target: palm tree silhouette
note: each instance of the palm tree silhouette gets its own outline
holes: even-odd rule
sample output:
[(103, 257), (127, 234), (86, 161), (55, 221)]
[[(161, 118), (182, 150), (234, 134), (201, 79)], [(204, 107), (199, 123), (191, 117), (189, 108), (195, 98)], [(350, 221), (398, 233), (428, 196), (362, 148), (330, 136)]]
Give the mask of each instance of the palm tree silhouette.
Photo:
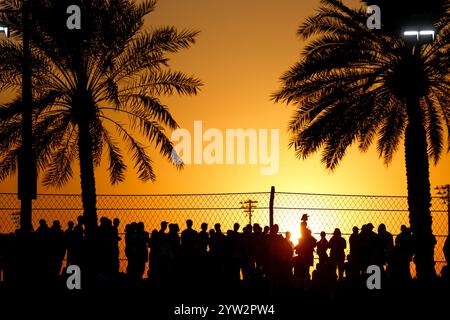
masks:
[(298, 28), (298, 36), (309, 41), (303, 51), (301, 60), (282, 76), (282, 88), (273, 94), (273, 101), (296, 105), (296, 109), (289, 126), (291, 137), (290, 147), (294, 148), (298, 158), (305, 158), (321, 149), (323, 162), (328, 169), (335, 170), (349, 147), (356, 143), (362, 152), (367, 151), (373, 141), (377, 139), (377, 149), (386, 164), (390, 163), (400, 143), (404, 139), (410, 225), (416, 240), (415, 260), (418, 279), (431, 279), (434, 274), (434, 240), (430, 210), (429, 158), (437, 164), (444, 149), (445, 137), (450, 131), (449, 91), (450, 87), (449, 74), (450, 61), (449, 48), (450, 33), (448, 12), (436, 25), (437, 39), (433, 42), (421, 45), (406, 43), (403, 39), (375, 30), (369, 30), (366, 25), (367, 17), (363, 9), (351, 9), (338, 0), (323, 0), (319, 12), (309, 18)]
[[(87, 234), (91, 234), (97, 225), (96, 190), (94, 168), (100, 165), (103, 154), (107, 154), (111, 184), (115, 184), (124, 180), (127, 165), (124, 160), (123, 141), (131, 157), (140, 179), (146, 181), (156, 179), (148, 146), (152, 144), (167, 159), (172, 159), (173, 146), (166, 134), (167, 130), (177, 129), (178, 125), (166, 106), (157, 98), (161, 95), (196, 95), (202, 83), (198, 78), (168, 69), (168, 54), (173, 54), (194, 44), (198, 32), (186, 30), (178, 31), (173, 27), (162, 27), (149, 30), (144, 29), (144, 18), (155, 9), (156, 0), (135, 1), (131, 0), (117, 1), (93, 0), (79, 1), (83, 14), (81, 31), (65, 29), (66, 9), (73, 1), (44, 0), (32, 3), (33, 27), (31, 31), (33, 85), (34, 142), (39, 170), (44, 173), (43, 182), (47, 186), (61, 187), (72, 178), (75, 160), (79, 161), (82, 201), (87, 223)], [(19, 98), (0, 107), (0, 181), (16, 171), (16, 161), (21, 143), (21, 102)], [(0, 60), (0, 89), (15, 89), (21, 85), (21, 47), (13, 40), (5, 40), (0, 43), (0, 56), (9, 58)], [(20, 18), (3, 13), (3, 17), (19, 37)], [(21, 3), (14, 0), (3, 1), (3, 8), (17, 8)], [(173, 162), (178, 167), (183, 167), (181, 162)]]

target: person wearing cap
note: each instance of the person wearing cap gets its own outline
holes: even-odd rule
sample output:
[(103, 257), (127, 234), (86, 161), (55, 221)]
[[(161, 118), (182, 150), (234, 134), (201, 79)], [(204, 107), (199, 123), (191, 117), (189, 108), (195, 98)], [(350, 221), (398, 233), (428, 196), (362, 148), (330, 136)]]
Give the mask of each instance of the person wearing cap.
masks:
[(307, 214), (303, 214), (301, 218), (300, 229), (300, 234), (303, 235), (307, 233), (305, 232), (308, 228), (307, 227), (307, 221), (309, 217)]

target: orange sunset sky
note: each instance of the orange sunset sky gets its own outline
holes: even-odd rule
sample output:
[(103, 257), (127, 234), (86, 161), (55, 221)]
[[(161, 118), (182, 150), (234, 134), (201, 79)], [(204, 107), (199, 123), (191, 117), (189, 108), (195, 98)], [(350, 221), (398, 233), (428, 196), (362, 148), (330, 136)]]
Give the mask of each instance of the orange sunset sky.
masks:
[[(375, 145), (365, 154), (361, 154), (356, 147), (352, 148), (336, 171), (332, 173), (326, 170), (321, 163), (319, 153), (306, 160), (296, 160), (293, 150), (288, 148), (287, 124), (295, 107), (272, 103), (270, 96), (279, 86), (279, 78), (300, 56), (303, 44), (296, 36), (296, 29), (319, 5), (319, 0), (159, 0), (156, 10), (146, 20), (146, 26), (173, 25), (180, 29), (187, 28), (201, 31), (194, 46), (172, 57), (171, 68), (195, 75), (204, 82), (201, 92), (195, 97), (162, 97), (181, 127), (192, 131), (194, 120), (202, 120), (204, 129), (218, 128), (224, 133), (226, 128), (280, 129), (279, 153), (280, 157), (278, 174), (264, 176), (260, 174), (261, 165), (187, 165), (181, 172), (155, 152), (153, 157), (158, 181), (145, 183), (139, 181), (130, 164), (126, 182), (112, 187), (106, 173), (107, 164), (97, 169), (96, 173), (98, 193), (130, 194), (269, 191), (272, 184), (280, 191), (325, 193), (406, 195), (406, 183), (403, 148), (399, 149), (393, 163), (388, 168), (378, 157)], [(450, 157), (447, 153), (438, 166), (430, 166), (432, 186), (450, 183)], [(79, 193), (80, 189), (77, 169), (72, 180), (65, 188), (60, 190), (38, 187), (40, 193)], [(12, 177), (0, 184), (0, 192), (15, 192), (17, 188), (16, 177)], [(344, 1), (353, 6), (360, 5), (360, 0)]]

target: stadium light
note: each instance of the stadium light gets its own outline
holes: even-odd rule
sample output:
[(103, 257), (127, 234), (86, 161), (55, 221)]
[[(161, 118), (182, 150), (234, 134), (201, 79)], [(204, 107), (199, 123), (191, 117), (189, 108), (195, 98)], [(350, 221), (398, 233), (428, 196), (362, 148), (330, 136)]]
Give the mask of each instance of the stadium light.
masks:
[(8, 39), (9, 36), (9, 28), (6, 26), (1, 25), (1, 22), (0, 24), (0, 33), (4, 33)]
[(433, 41), (435, 40), (435, 31), (430, 29), (427, 29), (423, 30), (407, 30), (403, 32), (403, 36), (408, 39), (410, 39), (413, 37), (417, 38), (415, 39), (416, 41), (423, 40), (428, 41), (426, 40), (430, 40), (426, 38), (430, 37), (432, 42)]

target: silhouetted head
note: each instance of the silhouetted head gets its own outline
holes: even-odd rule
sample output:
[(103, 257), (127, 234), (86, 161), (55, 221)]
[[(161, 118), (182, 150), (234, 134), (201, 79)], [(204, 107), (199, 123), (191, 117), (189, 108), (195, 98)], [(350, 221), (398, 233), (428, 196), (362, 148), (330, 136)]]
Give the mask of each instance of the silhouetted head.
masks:
[(306, 222), (307, 221), (309, 217), (308, 214), (303, 214), (301, 218), (302, 223), (303, 222)]
[(120, 222), (119, 218), (114, 218), (113, 223), (114, 227), (118, 228), (120, 224)]
[(341, 232), (339, 228), (336, 228), (334, 231), (333, 235), (339, 237), (341, 236)]
[(233, 231), (236, 232), (238, 232), (240, 227), (239, 223), (234, 223), (233, 227)]
[(375, 228), (374, 227), (372, 223), (368, 223), (366, 226), (369, 231), (371, 231)]
[(68, 224), (68, 229), (71, 230), (74, 228), (74, 222), (73, 221), (69, 221)]
[(207, 231), (208, 225), (208, 224), (204, 222), (204, 223), (201, 224), (201, 230), (205, 232)]
[(325, 231), (321, 231), (320, 236), (323, 240), (326, 236), (326, 235)]
[(188, 229), (191, 229), (193, 225), (193, 221), (191, 219), (187, 219), (189, 220), (186, 220), (186, 225)]
[(53, 221), (52, 227), (56, 229), (61, 229), (60, 222), (59, 220), (54, 220), (56, 221)]
[(160, 225), (161, 225), (161, 231), (163, 232), (167, 229), (168, 223), (169, 222), (163, 221), (162, 221)]
[(253, 226), (253, 230), (255, 234), (260, 234), (262, 233), (262, 229), (260, 225), (258, 224), (254, 224)]
[(270, 231), (270, 227), (269, 226), (265, 226), (263, 230), (263, 234), (267, 235), (267, 233), (268, 235)]
[(270, 230), (270, 233), (274, 235), (278, 234), (279, 228), (280, 227), (276, 224), (274, 224)]
[(356, 226), (355, 226), (352, 228), (353, 234), (358, 234), (359, 228)]
[(214, 226), (215, 231), (217, 232), (221, 232), (221, 227), (220, 223), (216, 223)]
[(378, 228), (378, 233), (382, 233), (386, 232), (386, 228), (385, 224), (381, 223)]
[(39, 224), (42, 228), (43, 227), (47, 226), (47, 223), (45, 219), (41, 219), (39, 220)]
[(209, 233), (212, 238), (215, 234), (215, 230), (214, 229), (210, 229), (209, 232)]
[(143, 222), (139, 222), (137, 225), (137, 229), (140, 231), (142, 231), (146, 228), (145, 227)]
[(84, 223), (84, 217), (81, 215), (77, 217), (77, 221), (78, 225), (83, 225)]
[(252, 225), (248, 224), (244, 227), (244, 233), (249, 234), (253, 233), (252, 232)]

